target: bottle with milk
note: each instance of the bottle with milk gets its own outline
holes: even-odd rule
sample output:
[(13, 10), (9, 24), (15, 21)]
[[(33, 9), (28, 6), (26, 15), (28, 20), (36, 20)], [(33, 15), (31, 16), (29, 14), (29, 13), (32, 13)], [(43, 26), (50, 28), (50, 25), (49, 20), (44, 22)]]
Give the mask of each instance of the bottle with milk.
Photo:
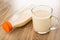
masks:
[(17, 27), (20, 27), (24, 25), (30, 21), (31, 19), (31, 12), (30, 8), (27, 8), (25, 9), (20, 12), (20, 11), (14, 14), (14, 16), (13, 14), (11, 18), (8, 18), (10, 19), (2, 23), (2, 28), (7, 32), (13, 31), (11, 30)]

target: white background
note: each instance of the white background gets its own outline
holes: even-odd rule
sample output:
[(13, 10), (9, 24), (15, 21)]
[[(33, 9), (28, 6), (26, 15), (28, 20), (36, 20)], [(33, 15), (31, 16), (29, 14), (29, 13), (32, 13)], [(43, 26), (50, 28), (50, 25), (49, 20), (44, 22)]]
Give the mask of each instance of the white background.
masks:
[(16, 10), (20, 9), (21, 10), (26, 7), (30, 5), (30, 4), (33, 5), (31, 4), (38, 5), (48, 5), (52, 7), (53, 9), (53, 15), (58, 16), (60, 12), (58, 11), (60, 11), (60, 7), (58, 6), (60, 6), (59, 2), (60, 2), (59, 0), (14, 0), (10, 3), (12, 3), (14, 10)]

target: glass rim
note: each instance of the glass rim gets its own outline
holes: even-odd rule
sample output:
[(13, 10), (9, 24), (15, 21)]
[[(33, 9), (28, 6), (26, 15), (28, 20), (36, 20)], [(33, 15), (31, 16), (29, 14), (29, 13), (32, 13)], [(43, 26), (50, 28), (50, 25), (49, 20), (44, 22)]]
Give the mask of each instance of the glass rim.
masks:
[(53, 8), (47, 5), (40, 5), (33, 7), (31, 10), (32, 14), (38, 17), (40, 17), (33, 13), (35, 12), (33, 10), (38, 7), (48, 7), (50, 11), (49, 11), (51, 14), (51, 16), (53, 12)]

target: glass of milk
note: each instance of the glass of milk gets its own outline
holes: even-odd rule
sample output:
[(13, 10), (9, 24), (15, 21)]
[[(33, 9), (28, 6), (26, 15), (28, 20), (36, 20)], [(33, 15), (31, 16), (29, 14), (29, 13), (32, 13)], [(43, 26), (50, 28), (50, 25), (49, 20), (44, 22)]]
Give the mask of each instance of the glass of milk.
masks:
[(52, 24), (52, 18), (53, 18), (58, 21), (58, 19), (56, 17), (52, 16), (53, 10), (52, 8), (46, 5), (41, 5), (36, 7), (35, 7), (31, 9), (32, 13), (33, 26), (34, 31), (40, 34), (44, 34), (49, 32), (51, 30), (49, 29), (53, 29), (55, 28), (51, 26), (53, 25), (54, 27), (54, 24)]

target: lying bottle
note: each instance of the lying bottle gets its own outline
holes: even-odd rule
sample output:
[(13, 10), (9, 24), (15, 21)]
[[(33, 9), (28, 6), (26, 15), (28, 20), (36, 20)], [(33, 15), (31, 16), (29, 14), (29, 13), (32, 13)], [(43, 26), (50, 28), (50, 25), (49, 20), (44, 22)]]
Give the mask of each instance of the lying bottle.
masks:
[(9, 19), (9, 20), (2, 23), (2, 28), (7, 32), (9, 32), (13, 29), (17, 27), (21, 27), (27, 23), (31, 20), (31, 10), (30, 9), (32, 8), (28, 8), (24, 10), (15, 14), (10, 18)]

